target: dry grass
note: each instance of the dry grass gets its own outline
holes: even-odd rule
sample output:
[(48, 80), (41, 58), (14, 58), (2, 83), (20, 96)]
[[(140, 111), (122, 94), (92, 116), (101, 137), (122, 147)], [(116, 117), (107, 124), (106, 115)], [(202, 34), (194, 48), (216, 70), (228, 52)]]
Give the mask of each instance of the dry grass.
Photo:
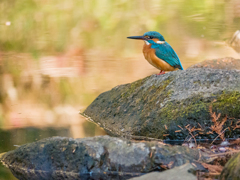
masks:
[(224, 124), (227, 120), (227, 116), (226, 116), (221, 120), (219, 120), (219, 119), (221, 115), (221, 113), (217, 114), (216, 113), (212, 111), (212, 106), (209, 107), (210, 114), (212, 118), (212, 122), (215, 124), (210, 126), (212, 127), (210, 127), (212, 131), (217, 133), (218, 134), (218, 138), (219, 136), (223, 141), (225, 140), (224, 133), (226, 129), (223, 132), (223, 126)]

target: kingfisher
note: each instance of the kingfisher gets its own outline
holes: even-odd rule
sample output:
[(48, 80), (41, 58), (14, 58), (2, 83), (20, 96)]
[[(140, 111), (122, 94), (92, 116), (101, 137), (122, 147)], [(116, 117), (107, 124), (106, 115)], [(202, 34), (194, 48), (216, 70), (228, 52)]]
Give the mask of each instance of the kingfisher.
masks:
[(155, 31), (150, 31), (145, 33), (144, 32), (143, 36), (133, 36), (127, 37), (127, 38), (139, 40), (144, 40), (145, 42), (143, 48), (143, 53), (145, 58), (149, 63), (155, 67), (161, 71), (157, 75), (165, 74), (165, 71), (173, 71), (177, 69), (183, 70), (183, 68), (179, 58), (178, 57), (176, 53), (173, 49), (165, 40), (163, 36), (159, 33)]

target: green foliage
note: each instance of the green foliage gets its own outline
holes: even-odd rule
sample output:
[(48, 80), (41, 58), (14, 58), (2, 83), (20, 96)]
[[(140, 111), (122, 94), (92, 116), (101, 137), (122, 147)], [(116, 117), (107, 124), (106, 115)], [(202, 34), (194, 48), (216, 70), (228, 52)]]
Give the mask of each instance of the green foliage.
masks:
[[(136, 0), (132, 1), (121, 0), (117, 1), (104, 0), (100, 1), (96, 0), (86, 1), (64, 0), (60, 1), (49, 0), (49, 1), (24, 0), (20, 1), (12, 0), (2, 0), (0, 3), (1, 21), (0, 48), (5, 51), (22, 51), (36, 53), (36, 51), (47, 52), (55, 52), (62, 51), (70, 45), (80, 45), (89, 48), (105, 47), (108, 48), (112, 46), (119, 50), (126, 48), (126, 43), (121, 35), (141, 34), (148, 30), (153, 30), (160, 31), (168, 39), (173, 39), (186, 34), (197, 37), (203, 36), (209, 39), (223, 39), (222, 35), (226, 32), (227, 28), (224, 24), (229, 24), (227, 12), (228, 7), (225, 1), (211, 0), (213, 1), (205, 0), (201, 1), (195, 0), (179, 0), (163, 1), (159, 0), (139, 1)], [(6, 20), (11, 22), (10, 26), (5, 25)], [(178, 32), (181, 28), (181, 34)]]

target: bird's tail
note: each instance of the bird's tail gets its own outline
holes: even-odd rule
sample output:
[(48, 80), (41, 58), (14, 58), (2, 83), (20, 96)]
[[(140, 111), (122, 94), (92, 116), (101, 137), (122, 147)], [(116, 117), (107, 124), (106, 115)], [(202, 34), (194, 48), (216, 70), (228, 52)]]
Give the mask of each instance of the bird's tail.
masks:
[(180, 70), (184, 70), (180, 60), (178, 56), (174, 50), (176, 56), (177, 56), (179, 64), (178, 67)]
[(173, 51), (177, 58), (179, 63), (177, 66), (177, 68), (181, 69), (179, 70), (184, 70), (180, 60), (178, 56), (174, 50)]
[(184, 70), (180, 61), (179, 59), (180, 67), (179, 68), (180, 70)]

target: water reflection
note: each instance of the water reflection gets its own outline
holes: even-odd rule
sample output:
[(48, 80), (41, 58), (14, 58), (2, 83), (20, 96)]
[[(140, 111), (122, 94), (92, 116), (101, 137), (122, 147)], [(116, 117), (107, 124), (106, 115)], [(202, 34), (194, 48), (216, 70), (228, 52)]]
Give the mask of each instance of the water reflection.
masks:
[[(20, 128), (5, 130), (0, 130), (0, 138), (1, 136), (0, 143), (0, 152), (4, 152), (12, 150), (23, 144), (33, 142), (47, 137), (58, 136), (56, 135), (63, 136), (70, 136), (71, 134), (68, 128), (42, 128), (42, 129), (31, 127), (32, 128), (29, 127), (25, 128)], [(0, 179), (10, 179), (16, 179), (6, 167), (0, 166)]]
[[(151, 66), (144, 58), (142, 54), (142, 41), (131, 41), (125, 38), (131, 35), (142, 35), (145, 31), (154, 30), (160, 32), (177, 53), (185, 69), (191, 65), (204, 60), (229, 56), (239, 59), (239, 55), (230, 47), (225, 42), (231, 38), (235, 31), (239, 28), (240, 18), (239, 8), (240, 4), (238, 0), (223, 1), (215, 0), (196, 1), (182, 0), (171, 1), (151, 0), (135, 0), (130, 2), (125, 0), (113, 1), (83, 1), (65, 0), (57, 2), (53, 1), (43, 1), (26, 0), (18, 3), (14, 1), (0, 1), (0, 8), (1, 15), (0, 26), (1, 30), (0, 37), (0, 128), (0, 152), (7, 151), (15, 148), (14, 145), (19, 145), (55, 135), (77, 138), (104, 134), (103, 130), (88, 122), (79, 115), (79, 111), (83, 111), (99, 94), (121, 84), (128, 83), (158, 72), (158, 70)], [(0, 179), (14, 179), (1, 165), (0, 174)]]

